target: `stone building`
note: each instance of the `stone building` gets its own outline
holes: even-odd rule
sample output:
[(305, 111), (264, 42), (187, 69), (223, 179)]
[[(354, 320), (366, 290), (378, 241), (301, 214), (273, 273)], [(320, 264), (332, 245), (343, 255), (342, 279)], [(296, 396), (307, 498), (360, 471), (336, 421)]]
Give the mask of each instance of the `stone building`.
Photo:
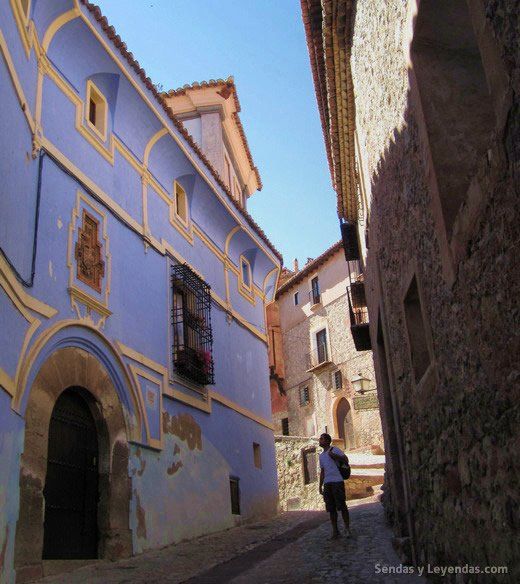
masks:
[[(275, 369), (283, 379), (282, 397), (278, 383), (271, 387), (275, 433), (296, 436), (318, 437), (323, 431), (328, 433), (347, 450), (382, 444), (382, 435), (376, 393), (376, 386), (371, 351), (357, 352), (350, 333), (347, 293), (348, 273), (341, 241), (337, 242), (314, 260), (310, 260), (302, 269), (287, 273), (277, 289), (275, 302), (279, 323), (272, 323), (268, 318), (268, 332), (271, 339), (278, 326), (281, 340), (274, 344), (272, 359), (277, 361)], [(356, 393), (353, 384), (360, 377), (366, 381), (361, 393)]]
[(273, 297), (282, 258), (246, 210), (247, 198), (262, 186), (240, 122), (237, 92), (232, 79), (202, 83), (161, 95), (98, 9), (85, 0), (13, 0), (0, 3), (0, 177), (0, 583), (5, 584), (41, 577), (49, 559), (121, 558), (277, 512), (277, 483), (269, 391), (265, 304)]
[[(518, 537), (520, 416), (518, 407), (520, 334), (518, 245), (520, 232), (518, 189), (520, 182), (520, 68), (518, 3), (510, 0), (392, 0), (387, 2), (302, 0), (301, 4), (317, 98), (332, 178), (338, 197), (338, 209), (347, 256), (362, 258), (369, 317), (352, 329), (355, 337), (370, 331), (387, 454), (385, 505), (404, 556), (412, 563), (451, 566), (508, 566), (508, 581), (520, 581), (520, 541)], [(458, 582), (494, 581), (492, 576), (451, 575), (447, 577)]]

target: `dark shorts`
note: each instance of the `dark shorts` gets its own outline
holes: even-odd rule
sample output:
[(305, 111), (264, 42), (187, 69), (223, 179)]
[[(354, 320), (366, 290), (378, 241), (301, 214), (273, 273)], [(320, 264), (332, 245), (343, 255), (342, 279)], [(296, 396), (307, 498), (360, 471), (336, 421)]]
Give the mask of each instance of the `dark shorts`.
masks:
[(344, 481), (338, 482), (325, 483), (323, 487), (323, 496), (327, 512), (339, 511), (340, 512), (346, 509), (346, 496)]

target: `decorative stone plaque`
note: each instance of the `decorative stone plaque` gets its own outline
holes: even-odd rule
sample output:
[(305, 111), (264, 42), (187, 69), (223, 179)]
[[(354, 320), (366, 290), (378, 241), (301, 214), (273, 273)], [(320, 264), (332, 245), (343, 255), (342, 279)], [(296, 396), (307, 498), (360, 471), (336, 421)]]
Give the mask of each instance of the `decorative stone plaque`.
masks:
[(366, 410), (379, 409), (379, 405), (376, 392), (371, 394), (360, 396), (355, 396), (353, 399), (354, 410)]
[(87, 212), (83, 210), (82, 224), (78, 231), (78, 239), (75, 248), (75, 257), (77, 264), (77, 278), (101, 294), (101, 287), (102, 279), (105, 274), (105, 263), (102, 259), (102, 245), (99, 241), (98, 233), (99, 221)]

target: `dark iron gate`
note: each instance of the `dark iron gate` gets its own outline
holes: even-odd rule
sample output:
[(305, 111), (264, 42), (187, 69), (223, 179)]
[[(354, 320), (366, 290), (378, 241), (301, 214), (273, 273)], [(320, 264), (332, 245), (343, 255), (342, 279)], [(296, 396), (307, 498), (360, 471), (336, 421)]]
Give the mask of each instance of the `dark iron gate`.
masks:
[(45, 506), (43, 559), (91, 559), (97, 557), (98, 534), (97, 523), (98, 483), (98, 443), (95, 422), (87, 403), (76, 388), (70, 388), (61, 394), (56, 403), (50, 420), (47, 472), (44, 492)]

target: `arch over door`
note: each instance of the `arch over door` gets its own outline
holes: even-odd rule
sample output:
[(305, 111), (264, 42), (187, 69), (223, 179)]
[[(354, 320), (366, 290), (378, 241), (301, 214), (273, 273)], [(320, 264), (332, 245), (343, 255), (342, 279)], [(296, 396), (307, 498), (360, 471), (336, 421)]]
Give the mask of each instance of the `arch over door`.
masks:
[(44, 493), (45, 505), (43, 559), (89, 559), (98, 557), (98, 527), (97, 518), (98, 494), (98, 463), (99, 459), (98, 440), (96, 425), (88, 404), (80, 388), (69, 388), (60, 395), (52, 412), (49, 429), (47, 469)]
[(352, 415), (350, 404), (345, 398), (341, 398), (336, 409), (336, 420), (339, 438), (343, 440), (347, 450), (355, 447), (355, 438)]

